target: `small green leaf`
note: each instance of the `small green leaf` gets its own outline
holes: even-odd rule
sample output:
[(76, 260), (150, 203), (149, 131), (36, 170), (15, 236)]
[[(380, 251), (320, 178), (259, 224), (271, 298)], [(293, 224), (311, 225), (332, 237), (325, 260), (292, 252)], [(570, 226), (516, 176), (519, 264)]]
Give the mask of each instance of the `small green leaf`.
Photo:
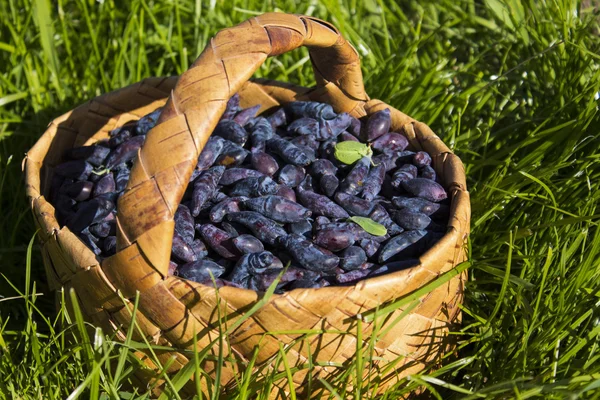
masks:
[(373, 153), (371, 147), (365, 144), (359, 142), (353, 141), (345, 141), (335, 144), (335, 150), (334, 155), (339, 161), (349, 165), (354, 163), (360, 159), (365, 156), (371, 156)]
[(92, 173), (96, 175), (102, 175), (111, 171), (110, 170), (109, 168), (104, 168), (100, 170), (92, 170)]
[(372, 235), (379, 236), (383, 236), (387, 234), (387, 229), (382, 225), (369, 218), (356, 216), (353, 216), (348, 219), (353, 222), (354, 222), (360, 226), (368, 233)]

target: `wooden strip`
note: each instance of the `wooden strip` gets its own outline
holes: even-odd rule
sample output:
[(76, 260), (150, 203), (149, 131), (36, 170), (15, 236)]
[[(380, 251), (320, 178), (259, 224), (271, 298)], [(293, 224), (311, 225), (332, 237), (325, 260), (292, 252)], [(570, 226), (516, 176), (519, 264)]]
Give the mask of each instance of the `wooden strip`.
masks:
[(116, 254), (103, 260), (102, 263), (102, 268), (108, 279), (117, 289), (121, 290), (125, 298), (133, 298), (137, 291), (144, 293), (158, 284), (162, 279), (160, 274), (148, 261), (141, 253), (137, 243), (123, 249)]
[(82, 301), (82, 306), (88, 315), (94, 314), (103, 310), (115, 310), (123, 307), (124, 305), (115, 288), (108, 279), (102, 270), (99, 266), (95, 266), (88, 269), (79, 269), (71, 278), (71, 282)]

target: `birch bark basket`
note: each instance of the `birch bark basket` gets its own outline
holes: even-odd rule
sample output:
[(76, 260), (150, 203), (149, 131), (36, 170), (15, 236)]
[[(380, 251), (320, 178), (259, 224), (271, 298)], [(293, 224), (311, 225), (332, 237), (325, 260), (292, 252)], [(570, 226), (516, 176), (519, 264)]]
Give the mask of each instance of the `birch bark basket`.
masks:
[[(189, 69), (179, 77), (151, 78), (96, 98), (54, 120), (23, 161), (28, 197), (37, 227), (47, 275), (52, 289), (74, 290), (86, 320), (123, 340), (130, 324), (135, 296), (140, 296), (133, 339), (172, 347), (173, 351), (156, 351), (160, 364), (175, 357), (167, 372), (172, 375), (187, 363), (194, 345), (199, 351), (211, 345), (210, 353), (216, 356), (220, 349), (213, 342), (220, 332), (232, 327), (263, 295), (254, 291), (228, 287), (217, 289), (167, 275), (174, 227), (173, 215), (183, 195), (198, 156), (234, 93), (239, 93), (243, 107), (261, 104), (260, 113), (295, 100), (312, 100), (330, 103), (337, 112), (347, 112), (359, 118), (389, 107), (392, 117), (391, 130), (405, 134), (412, 150), (424, 150), (431, 154), (434, 168), (451, 199), (451, 213), (445, 237), (419, 258), (419, 264), (412, 268), (369, 279), (352, 286), (299, 289), (270, 297), (266, 304), (228, 334), (229, 346), (223, 346), (224, 355), (240, 361), (249, 360), (258, 345), (257, 365), (267, 362), (279, 353), (280, 343), (287, 347), (287, 365), (301, 368), (292, 377), (299, 393), (306, 387), (308, 356), (315, 362), (343, 363), (353, 357), (357, 348), (366, 347), (375, 334), (375, 368), (400, 358), (390, 373), (380, 376), (380, 392), (399, 379), (422, 370), (426, 365), (438, 362), (438, 356), (448, 348), (448, 329), (459, 320), (465, 273), (454, 268), (465, 260), (470, 220), (470, 203), (462, 161), (426, 126), (381, 101), (369, 98), (365, 91), (357, 52), (331, 24), (308, 16), (268, 13), (219, 32)], [(117, 253), (101, 262), (69, 229), (56, 223), (54, 206), (46, 200), (53, 171), (69, 148), (91, 144), (108, 136), (109, 131), (138, 118), (164, 105), (158, 124), (147, 135), (146, 142), (137, 155), (127, 188), (117, 204)], [(309, 88), (269, 80), (249, 79), (267, 57), (288, 52), (300, 46), (308, 47), (317, 85)], [(395, 301), (412, 297), (410, 302), (380, 317), (357, 324), (357, 320)], [(301, 334), (264, 335), (270, 331), (314, 330), (346, 331), (350, 334), (323, 333), (298, 340)], [(136, 352), (149, 369), (138, 373), (141, 384), (151, 381), (157, 365), (147, 353)], [(221, 372), (222, 385), (231, 385), (241, 366), (227, 361)], [(443, 274), (455, 275), (425, 295), (417, 291)], [(337, 367), (316, 367), (312, 373), (326, 379)], [(273, 397), (284, 396), (289, 384), (283, 379), (273, 391)], [(206, 360), (201, 367), (213, 377), (216, 364)], [(357, 325), (361, 326), (363, 343), (357, 343)], [(182, 392), (196, 390), (191, 383)]]

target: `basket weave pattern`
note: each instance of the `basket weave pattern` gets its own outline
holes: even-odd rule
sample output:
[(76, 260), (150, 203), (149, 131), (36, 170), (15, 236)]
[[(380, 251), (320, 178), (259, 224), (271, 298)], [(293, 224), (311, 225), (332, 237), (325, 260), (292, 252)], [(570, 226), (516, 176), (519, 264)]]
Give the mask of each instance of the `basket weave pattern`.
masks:
[[(297, 100), (327, 101), (337, 111), (361, 117), (389, 107), (392, 115), (391, 130), (403, 133), (408, 138), (411, 150), (424, 150), (431, 154), (434, 168), (451, 198), (451, 214), (446, 235), (419, 259), (419, 265), (409, 269), (362, 281), (353, 286), (300, 289), (271, 297), (267, 304), (231, 333), (229, 340), (234, 357), (245, 361), (261, 343), (257, 363), (263, 363), (279, 352), (280, 343), (289, 344), (300, 336), (295, 334), (263, 335), (269, 331), (292, 331), (314, 329), (348, 331), (356, 328), (356, 315), (408, 294), (465, 260), (465, 241), (469, 232), (470, 204), (462, 162), (427, 126), (378, 100), (370, 100), (364, 90), (358, 55), (333, 26), (311, 17), (273, 13), (265, 14), (218, 33), (190, 69), (178, 78), (150, 78), (120, 90), (100, 96), (54, 120), (24, 160), (28, 196), (38, 228), (46, 271), (52, 289), (74, 288), (87, 320), (123, 339), (131, 318), (132, 300), (139, 291), (139, 308), (135, 318), (145, 336), (153, 342), (181, 349), (204, 348), (219, 336), (218, 313), (230, 325), (261, 298), (259, 293), (225, 286), (219, 290), (167, 274), (174, 228), (173, 215), (182, 197), (198, 156), (224, 110), (228, 99), (236, 92), (240, 94), (242, 107), (261, 104), (261, 113), (281, 104)], [(149, 133), (136, 159), (126, 191), (119, 200), (117, 220), (117, 254), (99, 263), (96, 257), (68, 228), (59, 226), (54, 216), (54, 207), (46, 200), (53, 171), (69, 148), (90, 144), (107, 137), (110, 130), (143, 116), (160, 106), (164, 108), (157, 124)], [(449, 326), (458, 319), (465, 275), (461, 274), (421, 298), (418, 305), (376, 342), (375, 350), (382, 362), (403, 356), (404, 360), (382, 385), (381, 390), (399, 378), (418, 371), (438, 354)], [(281, 54), (303, 45), (309, 48), (317, 84), (315, 88), (305, 88), (273, 81), (248, 79), (268, 56)], [(309, 353), (314, 360), (344, 363), (357, 349), (356, 336), (324, 333), (291, 348), (287, 354), (289, 367), (305, 364)], [(162, 364), (173, 355), (177, 357), (169, 372), (175, 372), (188, 362), (185, 355), (174, 350), (158, 353)], [(236, 365), (226, 364), (220, 379), (225, 384), (231, 382), (236, 371)], [(362, 323), (364, 345), (369, 342), (374, 323)], [(294, 374), (294, 383), (300, 387), (305, 379), (306, 370)], [(405, 310), (403, 306), (387, 317), (382, 329)], [(216, 366), (207, 360), (203, 369), (210, 374)], [(332, 371), (318, 366), (316, 370), (324, 377)], [(155, 366), (143, 353), (139, 353), (150, 368)], [(134, 340), (143, 340), (136, 330)]]

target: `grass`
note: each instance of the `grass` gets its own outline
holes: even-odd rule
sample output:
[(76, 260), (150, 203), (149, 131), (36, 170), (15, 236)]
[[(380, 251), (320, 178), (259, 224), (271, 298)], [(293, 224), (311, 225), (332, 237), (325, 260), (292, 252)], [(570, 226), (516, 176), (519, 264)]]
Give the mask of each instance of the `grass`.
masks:
[[(368, 93), (429, 124), (465, 162), (473, 209), (470, 261), (462, 327), (455, 333), (459, 348), (445, 357), (442, 369), (424, 371), (398, 383), (379, 398), (395, 399), (421, 385), (427, 397), (442, 399), (515, 398), (600, 398), (600, 209), (600, 122), (599, 13), (592, 3), (563, 0), (541, 2), (509, 0), (406, 0), (235, 1), (135, 0), (128, 2), (76, 0), (0, 1), (0, 273), (0, 398), (143, 398), (148, 395), (127, 385), (137, 364), (132, 351), (150, 344), (132, 341), (133, 325), (124, 344), (84, 323), (76, 309), (54, 308), (54, 297), (47, 288), (38, 250), (31, 240), (34, 230), (24, 193), (19, 161), (51, 119), (93, 97), (151, 76), (178, 74), (185, 70), (216, 31), (262, 12), (274, 10), (310, 14), (333, 22), (360, 51)], [(365, 347), (331, 380), (314, 378), (310, 385), (329, 387), (340, 398), (364, 398), (376, 384), (380, 369), (363, 382), (357, 372), (368, 366), (372, 353)], [(313, 81), (305, 49), (268, 60), (257, 74), (309, 86)], [(259, 373), (241, 373), (229, 398), (246, 398), (251, 394), (264, 398), (273, 381), (292, 374), (281, 349), (272, 362), (282, 367), (278, 373), (259, 366)], [(214, 399), (218, 390), (196, 365), (211, 354), (190, 354), (194, 362), (174, 376), (165, 376), (171, 396), (193, 376), (211, 387)], [(360, 383), (350, 392), (343, 392), (344, 382)], [(299, 341), (316, 333), (306, 332)]]

